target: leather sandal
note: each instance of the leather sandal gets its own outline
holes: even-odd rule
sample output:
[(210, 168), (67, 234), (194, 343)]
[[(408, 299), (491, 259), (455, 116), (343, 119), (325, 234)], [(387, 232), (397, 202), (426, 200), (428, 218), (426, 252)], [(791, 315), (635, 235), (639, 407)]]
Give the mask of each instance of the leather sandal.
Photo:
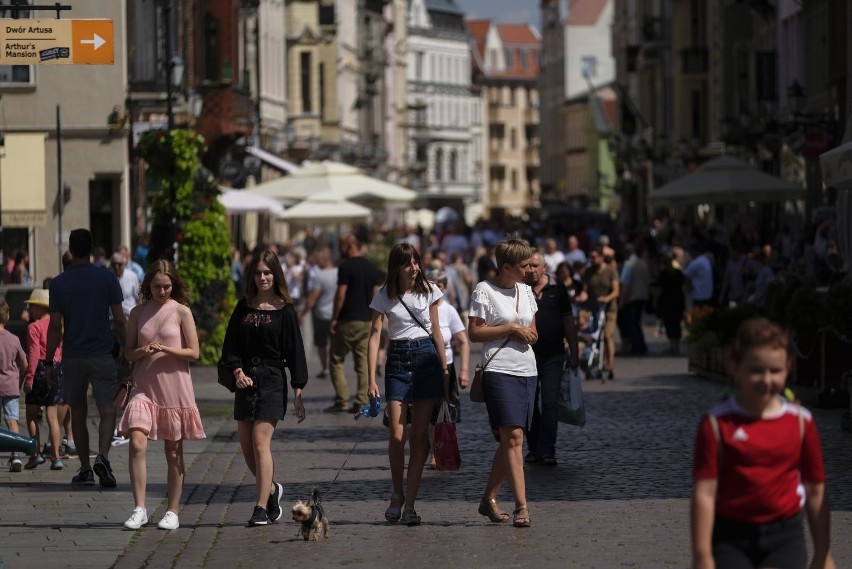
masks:
[[(531, 526), (531, 518), (526, 503), (516, 508), (513, 512), (513, 526), (517, 528), (523, 528)], [(525, 515), (522, 515), (521, 512), (525, 512)]]
[[(402, 509), (405, 499), (403, 495), (399, 493), (393, 493), (390, 499), (392, 504), (385, 510), (385, 519), (389, 522), (397, 522), (400, 520), (402, 513)], [(392, 502), (397, 502), (399, 506), (394, 506)]]
[(479, 503), (478, 513), (488, 518), (491, 522), (498, 523), (504, 523), (509, 521), (509, 517), (508, 513), (499, 510), (498, 503), (495, 498), (486, 499), (484, 496)]
[(409, 526), (418, 526), (421, 522), (421, 518), (416, 512), (413, 507), (406, 507), (403, 512), (400, 522)]

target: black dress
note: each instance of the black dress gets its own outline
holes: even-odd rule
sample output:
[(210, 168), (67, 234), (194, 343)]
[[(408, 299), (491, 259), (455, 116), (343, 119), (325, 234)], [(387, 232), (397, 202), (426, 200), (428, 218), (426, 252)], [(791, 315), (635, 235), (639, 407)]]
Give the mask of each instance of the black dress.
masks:
[(288, 401), (284, 370), (285, 366), (290, 372), (290, 384), (292, 388), (304, 388), (308, 380), (307, 366), (303, 342), (294, 305), (289, 303), (279, 310), (261, 310), (250, 307), (246, 300), (242, 298), (231, 315), (223, 346), (222, 361), (230, 371), (241, 367), (244, 373), (253, 380), (254, 386), (235, 391), (234, 419), (247, 421), (264, 420), (278, 421), (285, 417)]

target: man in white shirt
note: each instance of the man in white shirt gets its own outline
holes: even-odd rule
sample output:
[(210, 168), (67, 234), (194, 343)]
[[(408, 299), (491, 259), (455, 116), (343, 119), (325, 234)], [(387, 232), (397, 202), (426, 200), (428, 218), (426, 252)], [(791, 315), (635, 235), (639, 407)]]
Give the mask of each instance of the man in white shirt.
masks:
[(123, 294), (122, 308), (126, 319), (129, 318), (130, 311), (138, 304), (138, 297), (140, 282), (136, 275), (132, 271), (126, 270), (128, 261), (126, 256), (119, 252), (116, 252), (112, 255), (110, 267), (113, 271), (118, 279)]
[(554, 238), (547, 238), (545, 241), (543, 259), (546, 265), (547, 271), (549, 275), (555, 275), (557, 266), (562, 262), (565, 261), (565, 254), (557, 248), (556, 241)]

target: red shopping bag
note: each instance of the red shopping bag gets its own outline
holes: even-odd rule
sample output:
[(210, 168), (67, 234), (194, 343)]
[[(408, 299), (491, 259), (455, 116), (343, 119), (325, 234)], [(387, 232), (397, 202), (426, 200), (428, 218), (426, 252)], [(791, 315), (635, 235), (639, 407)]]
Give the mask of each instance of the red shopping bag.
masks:
[(461, 465), (461, 461), (457, 438), (456, 424), (451, 419), (447, 402), (445, 400), (441, 405), (434, 430), (433, 453), (438, 470), (447, 471), (458, 471)]

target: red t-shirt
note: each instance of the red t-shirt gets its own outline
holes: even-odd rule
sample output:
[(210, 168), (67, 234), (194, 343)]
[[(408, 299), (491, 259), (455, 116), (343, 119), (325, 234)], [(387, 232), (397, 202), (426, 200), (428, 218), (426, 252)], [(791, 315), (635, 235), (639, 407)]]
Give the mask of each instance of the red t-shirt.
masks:
[[(760, 419), (749, 415), (738, 406), (734, 398), (730, 398), (710, 409), (710, 414), (716, 417), (722, 442), (721, 465), (717, 440), (708, 416), (702, 419), (696, 436), (693, 475), (694, 480), (718, 479), (716, 514), (729, 519), (751, 523), (766, 523), (792, 516), (799, 512), (804, 505), (805, 495), (802, 483), (823, 483), (825, 476), (820, 439), (810, 411), (783, 400), (781, 409), (772, 417)], [(804, 432), (801, 432), (800, 412), (803, 418)]]

